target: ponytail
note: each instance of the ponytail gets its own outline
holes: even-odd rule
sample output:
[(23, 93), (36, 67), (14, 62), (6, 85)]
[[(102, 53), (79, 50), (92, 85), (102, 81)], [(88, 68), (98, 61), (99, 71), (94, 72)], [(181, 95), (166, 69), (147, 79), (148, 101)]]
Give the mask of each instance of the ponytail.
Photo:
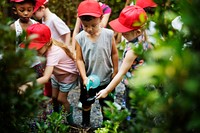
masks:
[(73, 55), (73, 54), (66, 45), (61, 42), (58, 41), (54, 39), (53, 38), (51, 44), (53, 44), (62, 48), (69, 57), (73, 60), (75, 60), (74, 56)]

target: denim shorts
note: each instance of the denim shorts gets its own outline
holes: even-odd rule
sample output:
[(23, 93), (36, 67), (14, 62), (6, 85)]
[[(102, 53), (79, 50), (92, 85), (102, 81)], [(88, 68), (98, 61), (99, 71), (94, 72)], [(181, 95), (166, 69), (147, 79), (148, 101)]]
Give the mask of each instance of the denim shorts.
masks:
[(64, 92), (69, 92), (70, 90), (75, 88), (78, 84), (78, 79), (71, 83), (64, 83), (58, 82), (55, 78), (51, 78), (52, 88), (53, 89), (59, 89), (59, 91)]

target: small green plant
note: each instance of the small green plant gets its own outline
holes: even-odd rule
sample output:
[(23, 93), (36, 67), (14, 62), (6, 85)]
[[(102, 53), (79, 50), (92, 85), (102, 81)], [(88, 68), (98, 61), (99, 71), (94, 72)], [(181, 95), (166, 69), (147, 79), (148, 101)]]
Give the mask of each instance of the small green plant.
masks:
[(95, 130), (95, 133), (119, 133), (119, 131), (123, 128), (125, 128), (123, 124), (128, 122), (126, 118), (130, 115), (130, 114), (127, 109), (123, 109), (119, 110), (117, 108), (114, 104), (110, 102), (106, 102), (108, 106), (104, 108), (105, 114), (109, 119), (110, 120), (104, 121), (103, 125), (105, 126), (102, 128), (97, 128), (99, 129)]
[(47, 119), (40, 122), (39, 121), (37, 122), (36, 123), (38, 129), (37, 130), (38, 133), (45, 133), (43, 132), (52, 133), (65, 133), (69, 131), (69, 126), (64, 123), (64, 122), (66, 118), (66, 114), (65, 114), (61, 112), (61, 113), (54, 112), (51, 114), (47, 115)]

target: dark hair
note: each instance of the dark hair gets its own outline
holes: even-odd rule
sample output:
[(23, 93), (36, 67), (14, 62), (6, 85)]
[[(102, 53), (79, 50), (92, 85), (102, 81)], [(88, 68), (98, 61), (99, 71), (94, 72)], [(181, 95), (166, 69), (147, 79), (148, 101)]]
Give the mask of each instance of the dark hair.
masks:
[(82, 15), (84, 16), (80, 16), (80, 19), (83, 21), (90, 21), (96, 18), (96, 17), (88, 15)]
[(146, 7), (142, 9), (146, 10), (144, 11), (147, 13), (152, 15), (155, 14), (155, 7)]
[(25, 0), (21, 2), (19, 2), (15, 3), (17, 2), (12, 2), (13, 4), (17, 4), (18, 3), (19, 4), (30, 3), (34, 5), (35, 7), (36, 1), (37, 0)]

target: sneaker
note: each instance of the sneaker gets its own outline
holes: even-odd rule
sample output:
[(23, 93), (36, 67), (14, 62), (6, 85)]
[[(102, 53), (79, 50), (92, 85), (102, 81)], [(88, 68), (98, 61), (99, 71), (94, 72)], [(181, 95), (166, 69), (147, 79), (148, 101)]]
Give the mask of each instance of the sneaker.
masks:
[(79, 109), (82, 109), (82, 104), (79, 100), (79, 102), (77, 106)]

